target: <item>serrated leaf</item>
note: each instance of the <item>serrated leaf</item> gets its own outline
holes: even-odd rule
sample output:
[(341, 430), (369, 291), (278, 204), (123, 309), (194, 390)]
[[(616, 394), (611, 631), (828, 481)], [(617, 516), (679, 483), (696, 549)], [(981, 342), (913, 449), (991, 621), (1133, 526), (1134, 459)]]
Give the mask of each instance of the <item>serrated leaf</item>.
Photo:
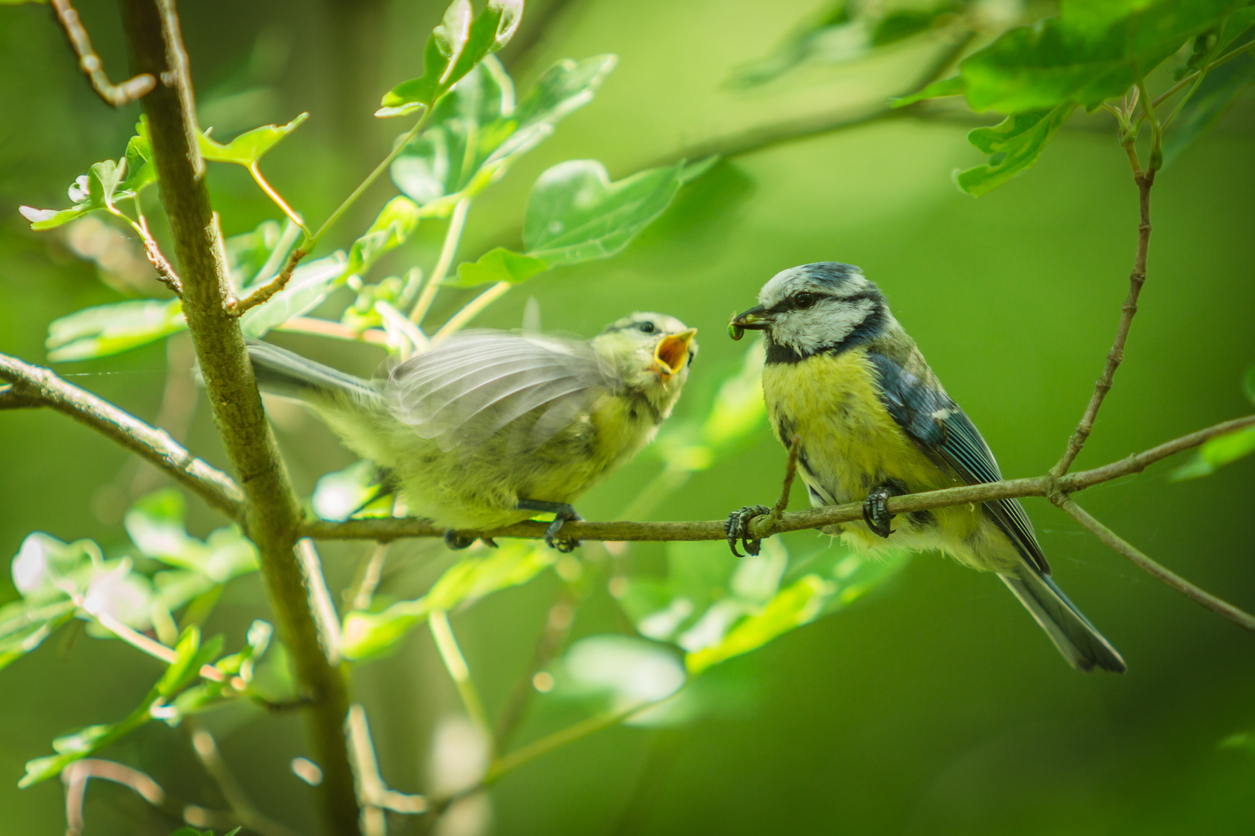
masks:
[(513, 252), (505, 248), (498, 247), (481, 256), (476, 262), (465, 262), (459, 265), (457, 273), (460, 285), (471, 286), (504, 281), (514, 284), (522, 282), (548, 269), (549, 265), (540, 259)]
[(529, 195), (522, 237), (529, 255), (556, 266), (609, 257), (621, 251), (669, 206), (680, 187), (684, 163), (647, 170), (612, 183), (604, 166), (593, 160), (576, 160), (555, 165), (540, 176)]
[(365, 234), (356, 240), (352, 246), (344, 271), (346, 275), (362, 275), (385, 253), (404, 243), (417, 227), (421, 216), (418, 205), (405, 196), (398, 196), (389, 201), (381, 211)]
[(49, 350), (48, 359), (52, 362), (74, 361), (111, 355), (146, 344), (183, 330), (187, 327), (178, 299), (166, 301), (145, 300), (124, 302), (88, 308), (55, 320), (50, 324), (46, 345)]
[(1050, 109), (1067, 102), (1093, 108), (1103, 101), (1123, 94), (1141, 77), (1175, 53), (1192, 37), (1214, 26), (1242, 0), (1195, 0), (1185, 3), (1174, 0), (1095, 4), (1085, 0), (1064, 0), (1061, 15), (1008, 31), (988, 46), (964, 59), (960, 66), (969, 105), (976, 111), (995, 110), (1010, 113)]
[(424, 216), (445, 216), (460, 199), (474, 196), (505, 175), (518, 159), (552, 134), (558, 121), (589, 102), (616, 62), (615, 56), (597, 56), (580, 62), (560, 61), (545, 72), (516, 109), (513, 83), (496, 58), (486, 58), (441, 100), (422, 135), (413, 140), (392, 166), (392, 177), (400, 189), (422, 206)]
[(342, 250), (328, 256), (296, 267), (286, 287), (265, 303), (249, 310), (241, 317), (241, 327), (247, 337), (258, 338), (294, 317), (302, 315), (321, 304), (333, 290), (342, 285), (347, 276), (344, 271), (346, 257)]
[[(182, 495), (177, 489), (169, 488), (145, 496), (132, 505), (124, 517), (124, 524), (130, 538), (144, 555), (172, 566), (197, 572), (214, 583), (223, 583), (237, 576), (258, 569), (256, 548), (243, 535), (239, 528), (234, 525), (214, 530), (204, 542), (188, 535), (185, 528), (185, 503)], [(167, 605), (172, 608), (183, 603), (170, 601)]]
[(983, 152), (992, 156), (989, 163), (956, 173), (955, 180), (960, 189), (973, 196), (980, 196), (989, 192), (1023, 172), (1033, 165), (1046, 144), (1075, 108), (1074, 104), (1063, 104), (1047, 111), (1036, 111), (1014, 114), (995, 126), (975, 129), (967, 135), (969, 142)]
[(422, 598), (397, 603), (378, 613), (352, 611), (346, 615), (342, 630), (342, 651), (347, 659), (359, 660), (381, 656), (391, 652), (410, 630), (435, 610), (450, 611), (460, 606), (464, 606), (492, 593), (526, 583), (555, 562), (555, 553), (543, 545), (525, 542), (504, 545), (486, 557), (465, 559), (451, 566)]
[(440, 25), (435, 28), (426, 43), (423, 54), (424, 75), (404, 82), (391, 89), (381, 100), (381, 108), (374, 114), (379, 117), (397, 116), (431, 106), (461, 78), (452, 78), (452, 71), (465, 47), (470, 30), (472, 9), (468, 0), (454, 0), (446, 10)]
[[(1209, 71), (1181, 108), (1172, 123), (1165, 132), (1163, 143), (1164, 165), (1169, 164), (1217, 123), (1229, 109), (1238, 95), (1255, 80), (1255, 59), (1248, 53), (1236, 57)], [(1249, 34), (1241, 42), (1251, 39)]]
[(308, 118), (309, 113), (302, 113), (285, 125), (267, 125), (240, 134), (224, 146), (203, 133), (198, 138), (198, 143), (202, 156), (209, 161), (232, 163), (248, 167), (254, 164), (276, 144), (287, 136)]

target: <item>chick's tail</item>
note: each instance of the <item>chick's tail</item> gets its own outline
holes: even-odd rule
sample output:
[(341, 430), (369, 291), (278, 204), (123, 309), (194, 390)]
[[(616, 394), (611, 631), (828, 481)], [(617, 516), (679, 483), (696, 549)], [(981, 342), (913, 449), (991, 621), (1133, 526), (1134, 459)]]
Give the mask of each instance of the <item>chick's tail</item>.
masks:
[(999, 575), (1002, 579), (1045, 631), (1068, 662), (1078, 670), (1089, 671), (1095, 668), (1123, 674), (1128, 668), (1119, 653), (1076, 607), (1050, 578), (1029, 565), (1022, 565), (1017, 576)]
[(305, 358), (297, 354), (263, 342), (250, 340), (247, 348), (258, 386), (263, 391), (308, 402), (338, 401), (346, 397), (358, 401), (374, 401), (380, 395), (367, 381)]

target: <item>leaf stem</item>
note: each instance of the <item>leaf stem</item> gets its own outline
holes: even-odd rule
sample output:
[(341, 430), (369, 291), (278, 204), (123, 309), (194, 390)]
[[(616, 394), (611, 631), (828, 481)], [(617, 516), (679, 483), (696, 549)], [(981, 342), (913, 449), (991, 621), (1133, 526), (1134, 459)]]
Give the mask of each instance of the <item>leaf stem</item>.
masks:
[(420, 325), (436, 296), (452, 264), (464, 227), (470, 204), (470, 198), (464, 198), (455, 204), (437, 264), (409, 315), (410, 321)]
[(430, 629), (443, 662), (455, 684), (468, 714), (488, 745), (492, 746), (492, 729), (484, 709), (483, 704), (471, 678), (469, 668), (453, 634), (446, 611), (436, 609), (431, 612), (428, 619)]
[(438, 344), (466, 325), (493, 302), (505, 294), (513, 285), (505, 280), (495, 284), (472, 300), (447, 321), (431, 339), (433, 345)]
[(284, 213), (287, 217), (303, 231), (308, 241), (310, 237), (310, 232), (300, 215), (293, 210), (289, 205), (268, 182), (261, 173), (259, 169), (258, 161), (254, 161), (248, 168), (258, 185)]

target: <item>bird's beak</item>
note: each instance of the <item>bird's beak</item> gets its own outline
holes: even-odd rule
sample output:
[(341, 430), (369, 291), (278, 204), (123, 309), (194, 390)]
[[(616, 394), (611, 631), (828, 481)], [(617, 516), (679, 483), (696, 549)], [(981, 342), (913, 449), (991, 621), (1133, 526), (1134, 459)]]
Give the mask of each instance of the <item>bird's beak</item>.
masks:
[(733, 340), (740, 340), (744, 330), (764, 330), (770, 326), (774, 319), (763, 305), (758, 305), (743, 312), (732, 319), (729, 325), (729, 334)]
[(694, 327), (678, 334), (668, 335), (659, 341), (654, 354), (654, 362), (652, 369), (657, 372), (664, 381), (681, 371), (686, 365), (689, 350), (689, 346), (697, 331)]

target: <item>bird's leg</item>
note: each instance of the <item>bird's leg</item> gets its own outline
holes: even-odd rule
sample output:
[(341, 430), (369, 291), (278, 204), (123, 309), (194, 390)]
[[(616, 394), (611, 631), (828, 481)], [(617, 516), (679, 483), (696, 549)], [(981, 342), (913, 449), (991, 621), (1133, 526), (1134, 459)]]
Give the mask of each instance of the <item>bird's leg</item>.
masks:
[(725, 526), (725, 531), (730, 549), (735, 556), (744, 557), (737, 549), (737, 542), (739, 539), (747, 554), (756, 555), (760, 554), (761, 540), (750, 537), (749, 522), (759, 516), (770, 514), (771, 509), (763, 505), (744, 506), (744, 507), (729, 514)]
[(725, 530), (730, 548), (735, 556), (742, 557), (736, 546), (739, 539), (746, 552), (752, 555), (760, 554), (761, 540), (750, 537), (748, 527), (751, 520), (764, 514), (769, 515), (771, 522), (779, 520), (787, 508), (791, 490), (796, 474), (801, 442), (800, 436), (794, 435), (791, 440), (781, 495), (773, 508), (760, 505), (746, 506), (730, 514), (725, 524)]
[(890, 524), (894, 516), (887, 510), (887, 498), (900, 495), (906, 492), (893, 484), (883, 484), (870, 491), (863, 503), (863, 518), (869, 529), (882, 538), (888, 538), (892, 532)]
[(517, 509), (555, 514), (555, 518), (546, 530), (544, 537), (546, 544), (562, 553), (569, 553), (580, 544), (578, 540), (557, 537), (558, 533), (567, 521), (582, 521), (582, 518), (570, 504), (536, 500), (520, 499), (517, 504)]

